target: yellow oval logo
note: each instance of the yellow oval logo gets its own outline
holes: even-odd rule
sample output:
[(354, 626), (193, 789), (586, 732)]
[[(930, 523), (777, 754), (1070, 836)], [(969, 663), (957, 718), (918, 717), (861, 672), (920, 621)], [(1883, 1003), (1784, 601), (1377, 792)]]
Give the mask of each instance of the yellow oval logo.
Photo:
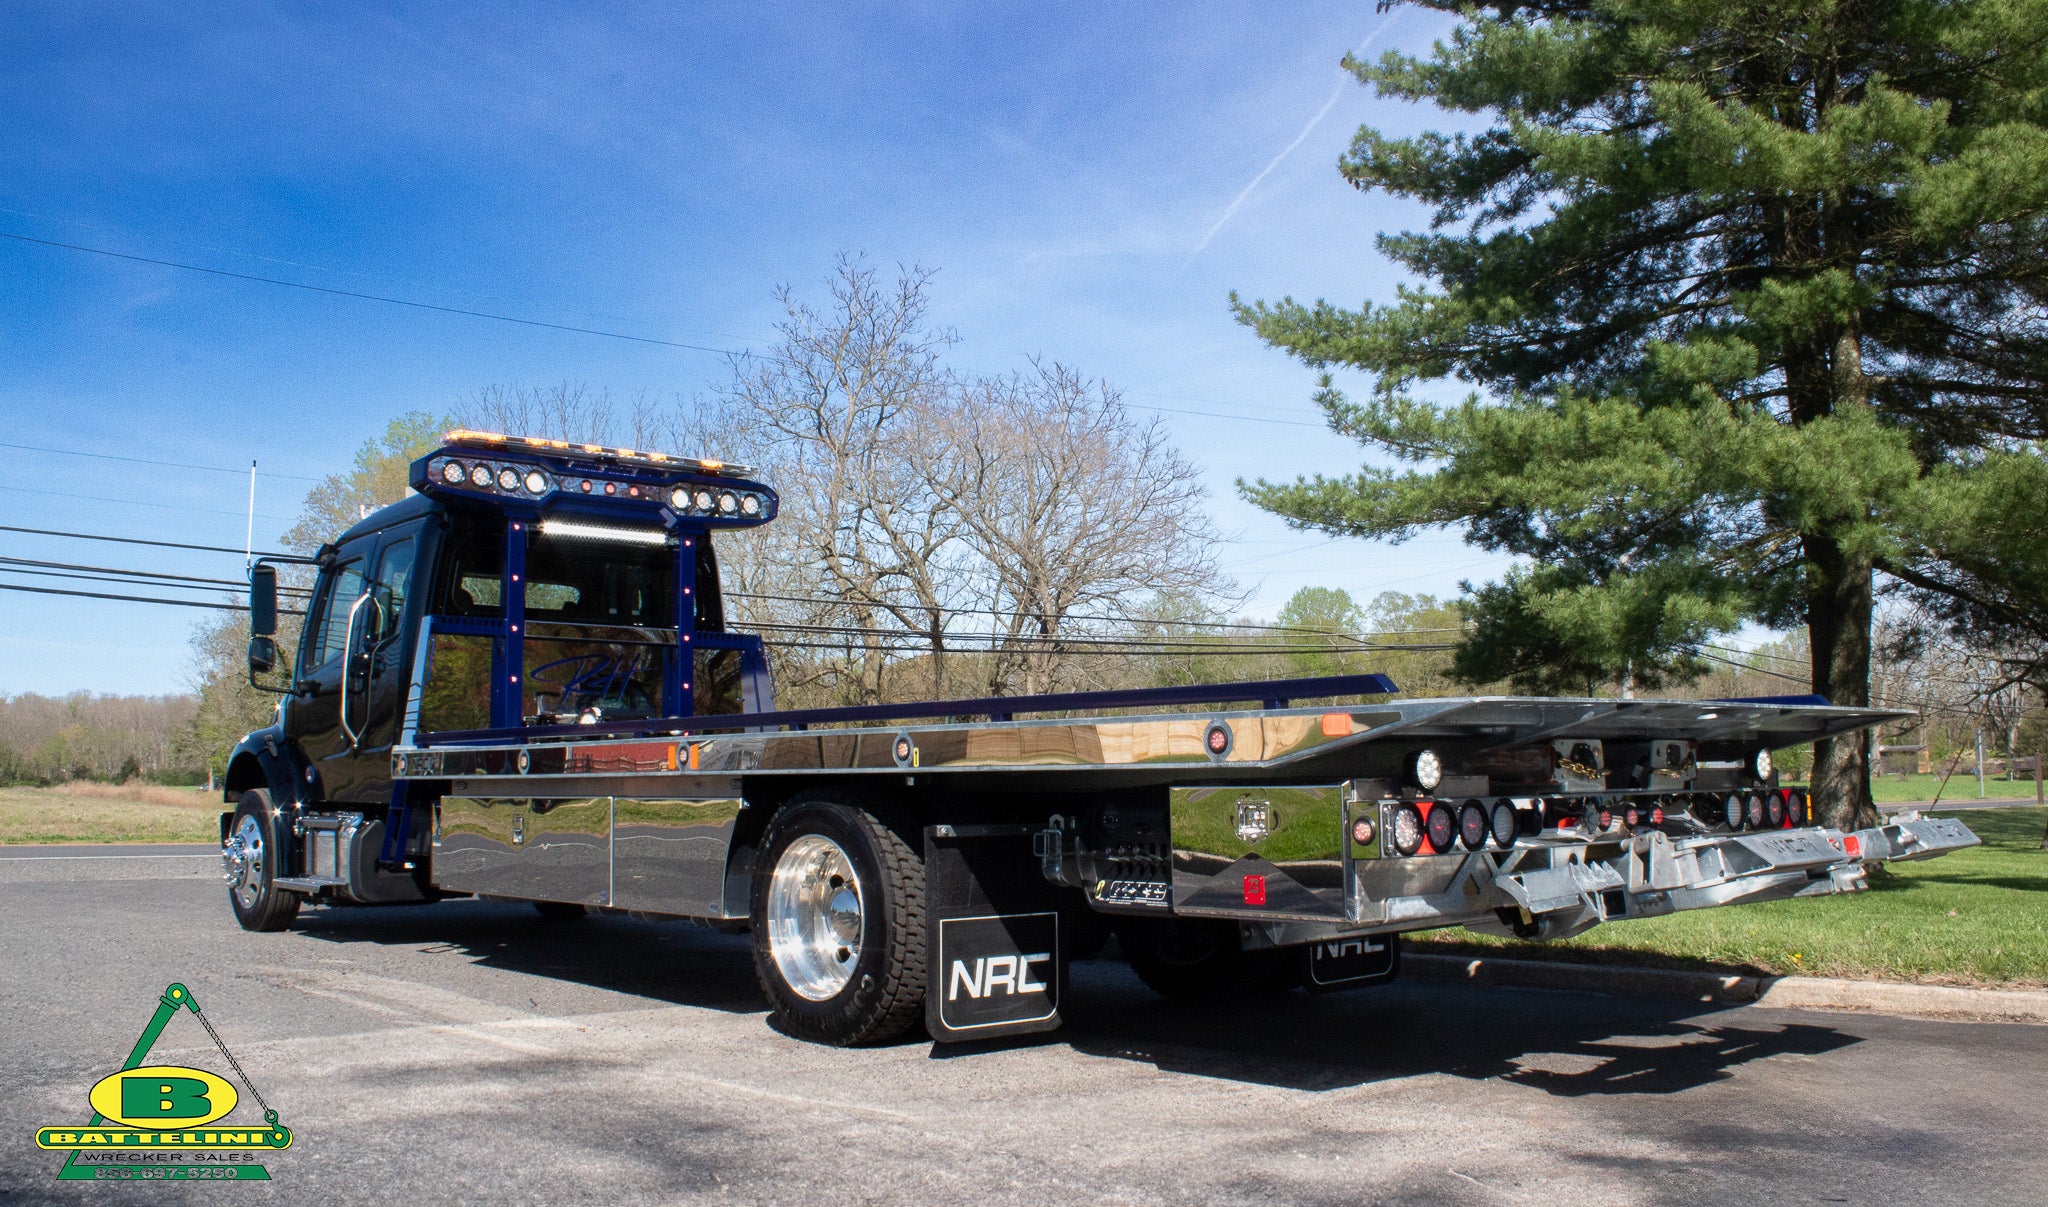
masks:
[(176, 1130), (202, 1126), (231, 1113), (239, 1098), (235, 1088), (223, 1078), (205, 1070), (179, 1066), (149, 1066), (115, 1073), (97, 1082), (89, 1092), (90, 1105), (104, 1118), (130, 1127), (160, 1130)]

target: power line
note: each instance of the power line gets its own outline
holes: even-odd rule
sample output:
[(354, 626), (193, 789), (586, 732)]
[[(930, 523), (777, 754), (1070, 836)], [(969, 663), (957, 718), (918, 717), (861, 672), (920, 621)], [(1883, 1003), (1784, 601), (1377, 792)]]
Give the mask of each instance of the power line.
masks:
[(189, 583), (229, 587), (246, 585), (238, 580), (224, 579), (148, 571), (17, 558), (0, 556), (0, 566), (38, 567), (48, 570), (80, 571), (122, 576), (172, 580)]
[[(85, 451), (0, 442), (0, 448), (11, 449), (102, 460), (116, 461), (231, 474), (241, 476), (248, 472), (247, 467), (229, 467), (177, 462)], [(317, 477), (257, 470), (259, 477), (300, 481), (317, 482), (325, 480)]]
[(251, 282), (268, 284), (336, 296), (534, 327), (723, 355), (744, 355), (733, 350), (517, 317), (336, 288), (194, 265), (81, 245), (41, 239), (8, 232), (0, 232), (0, 237), (21, 242)]
[[(242, 519), (248, 514), (244, 511), (227, 511), (219, 509), (167, 504), (160, 500), (136, 500), (14, 486), (0, 486), (0, 490), (87, 501), (91, 503), (124, 505), (145, 507), (161, 511), (174, 511), (195, 514), (226, 515)], [(276, 516), (258, 512), (259, 517), (284, 522), (290, 522), (290, 517)]]
[[(246, 605), (242, 605), (103, 593), (0, 583), (0, 590), (163, 605), (191, 607), (234, 612), (248, 612)], [(304, 611), (279, 608), (282, 615), (304, 615)]]
[[(231, 271), (0, 231), (0, 237), (27, 244), (66, 250), (254, 283), (261, 283), (341, 297), (538, 328), (707, 353), (734, 358), (752, 357), (780, 361), (784, 358), (744, 349), (724, 348), (488, 312)], [(1315, 421), (1199, 411), (1134, 403), (1123, 404), (1137, 409), (1227, 419), (1235, 421), (1321, 428), (1326, 425)]]
[[(92, 534), (18, 526), (0, 525), (0, 531), (137, 545), (234, 554), (240, 557), (246, 551), (241, 548), (223, 547), (97, 534)], [(256, 551), (256, 557), (280, 557), (293, 555), (275, 552)]]

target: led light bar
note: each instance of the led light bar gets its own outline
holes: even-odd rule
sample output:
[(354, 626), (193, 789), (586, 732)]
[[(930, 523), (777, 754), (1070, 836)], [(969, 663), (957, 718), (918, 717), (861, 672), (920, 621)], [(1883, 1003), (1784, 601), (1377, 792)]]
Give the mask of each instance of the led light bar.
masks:
[(555, 519), (544, 519), (538, 524), (541, 535), (616, 541), (660, 546), (668, 541), (668, 534), (661, 529), (624, 528)]
[(658, 452), (643, 451), (558, 440), (484, 432), (467, 429), (456, 429), (445, 434), (445, 444), (492, 449), (528, 449), (543, 453), (595, 459), (609, 463), (637, 465), (735, 477), (747, 477), (756, 472), (753, 467), (700, 458), (689, 458)]

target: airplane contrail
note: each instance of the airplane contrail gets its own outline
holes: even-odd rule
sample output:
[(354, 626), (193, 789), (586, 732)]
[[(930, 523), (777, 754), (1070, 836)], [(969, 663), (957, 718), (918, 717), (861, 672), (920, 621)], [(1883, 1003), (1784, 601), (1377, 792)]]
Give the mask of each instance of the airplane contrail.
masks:
[[(1201, 253), (1239, 210), (1258, 185), (1301, 145), (1334, 107), (1348, 85), (1340, 83), (1325, 103), (1307, 123), (1296, 137), (1267, 164), (1236, 196), (1190, 254), (1188, 264)], [(1352, 53), (1352, 57), (1362, 54), (1399, 15), (1399, 9), (1389, 13)]]

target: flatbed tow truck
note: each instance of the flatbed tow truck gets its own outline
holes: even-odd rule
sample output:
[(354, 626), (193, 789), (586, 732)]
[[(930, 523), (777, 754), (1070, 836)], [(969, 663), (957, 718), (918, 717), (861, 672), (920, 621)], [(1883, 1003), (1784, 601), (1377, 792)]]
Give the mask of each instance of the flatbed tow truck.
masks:
[[(240, 740), (228, 765), (221, 832), (231, 908), (250, 931), (286, 929), (303, 904), (413, 904), (461, 896), (529, 901), (548, 916), (610, 911), (747, 929), (762, 990), (787, 1032), (829, 1044), (879, 1043), (920, 1024), (942, 1042), (1056, 1028), (1070, 960), (1110, 934), (1145, 983), (1175, 997), (1366, 987), (1397, 974), (1400, 933), (1448, 926), (1541, 939), (1682, 910), (1860, 890), (1872, 863), (1932, 857), (1979, 841), (1958, 821), (1910, 816), (1849, 834), (1815, 824), (1806, 792), (1778, 785), (1770, 751), (1912, 715), (1804, 698), (1716, 701), (1527, 698), (1399, 699), (1383, 675), (777, 711), (763, 638), (726, 626), (714, 536), (773, 520), (779, 499), (744, 466), (558, 441), (460, 431), (411, 466), (412, 495), (361, 520), (311, 558), (263, 558), (251, 569), (251, 682), (282, 695), (277, 722)], [(297, 656), (286, 686), (262, 683), (276, 667), (277, 564), (297, 560), (317, 572)]]

